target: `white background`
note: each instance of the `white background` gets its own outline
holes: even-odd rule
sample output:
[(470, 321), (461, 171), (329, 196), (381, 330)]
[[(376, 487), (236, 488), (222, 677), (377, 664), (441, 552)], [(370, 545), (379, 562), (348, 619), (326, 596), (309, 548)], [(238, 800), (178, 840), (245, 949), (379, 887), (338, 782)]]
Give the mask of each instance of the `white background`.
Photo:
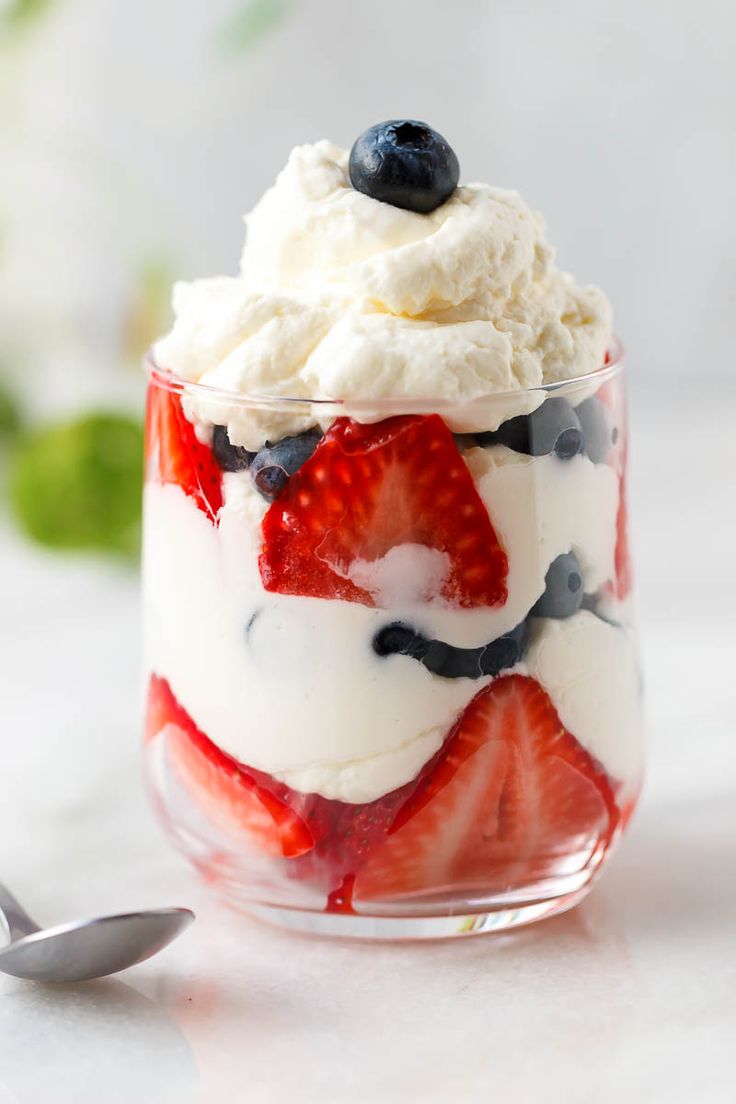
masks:
[(326, 136), (348, 146), (363, 127), (386, 117), (418, 115), (445, 134), (459, 153), (463, 177), (514, 187), (545, 214), (562, 265), (605, 288), (614, 303), (617, 327), (636, 367), (635, 391), (656, 390), (661, 402), (673, 401), (683, 378), (704, 384), (735, 375), (732, 335), (736, 278), (736, 7), (725, 0), (441, 0), (271, 0), (288, 14), (268, 34), (241, 51), (224, 45), (226, 31), (246, 0), (59, 0), (26, 46), (0, 57), (5, 79), (0, 86), (0, 211), (3, 221), (3, 252), (0, 256), (0, 327), (6, 342), (21, 330), (26, 343), (42, 311), (44, 333), (35, 337), (39, 355), (28, 368), (42, 403), (73, 403), (116, 385), (116, 343), (134, 269), (152, 254), (166, 258), (176, 275), (193, 276), (235, 270), (243, 236), (240, 218), (272, 180), (293, 144)]
[(218, 911), (158, 835), (138, 782), (137, 587), (134, 578), (87, 559), (63, 561), (33, 550), (0, 529), (0, 654), (4, 755), (0, 795), (0, 872), (45, 922), (93, 911), (159, 903), (195, 903), (201, 918), (187, 940), (116, 985), (61, 994), (0, 981), (0, 1102), (215, 1101), (486, 1101), (495, 1097), (537, 1104), (731, 1104), (734, 1098), (736, 761), (735, 372), (733, 325), (736, 276), (736, 8), (725, 0), (506, 2), (471, 0), (296, 0), (286, 21), (244, 53), (223, 52), (220, 35), (238, 5), (232, 0), (60, 0), (26, 45), (0, 55), (0, 338), (18, 357), (27, 392), (39, 410), (84, 404), (91, 396), (138, 402), (142, 384), (120, 368), (120, 333), (137, 266), (153, 253), (184, 277), (235, 269), (241, 245), (241, 215), (268, 185), (294, 143), (326, 136), (347, 145), (362, 127), (385, 117), (414, 114), (439, 128), (457, 148), (464, 176), (515, 187), (545, 213), (562, 265), (607, 289), (630, 357), (633, 401), (632, 509), (651, 738), (649, 780), (641, 811), (615, 865), (588, 903), (572, 915), (508, 940), (434, 948), (346, 948), (278, 936)]

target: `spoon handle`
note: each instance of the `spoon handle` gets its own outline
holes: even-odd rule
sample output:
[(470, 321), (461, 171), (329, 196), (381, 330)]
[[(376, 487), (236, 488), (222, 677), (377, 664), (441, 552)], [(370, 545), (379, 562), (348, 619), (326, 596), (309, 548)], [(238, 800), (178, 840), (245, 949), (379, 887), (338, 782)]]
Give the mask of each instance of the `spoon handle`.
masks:
[(12, 941), (34, 933), (40, 930), (36, 924), (9, 891), (0, 882), (0, 924), (5, 930), (10, 940)]

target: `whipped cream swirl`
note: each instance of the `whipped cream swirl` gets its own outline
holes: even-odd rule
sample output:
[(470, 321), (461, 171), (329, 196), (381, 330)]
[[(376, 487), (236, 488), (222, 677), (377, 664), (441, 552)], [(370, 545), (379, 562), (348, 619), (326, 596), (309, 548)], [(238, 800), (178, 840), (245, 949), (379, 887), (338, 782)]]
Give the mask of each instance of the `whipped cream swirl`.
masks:
[[(458, 187), (449, 200), (428, 215), (391, 207), (351, 188), (347, 153), (326, 140), (294, 149), (278, 178), (249, 215), (240, 275), (177, 283), (174, 290), (175, 324), (154, 350), (158, 364), (187, 380), (241, 395), (343, 401), (345, 412), (365, 421), (381, 417), (381, 400), (404, 400), (404, 409), (424, 409), (433, 402), (458, 408), (446, 420), (458, 431), (486, 428), (510, 415), (508, 404), (494, 417), (482, 403), (500, 392), (519, 395), (515, 410), (530, 409), (542, 399), (523, 394), (530, 388), (590, 373), (601, 365), (611, 340), (611, 309), (604, 295), (597, 287), (578, 287), (571, 276), (556, 268), (541, 216), (530, 209), (516, 192), (476, 183)], [(200, 392), (185, 401), (189, 412), (198, 422), (227, 422), (232, 442), (254, 450), (270, 439), (334, 417), (306, 408), (238, 408)]]

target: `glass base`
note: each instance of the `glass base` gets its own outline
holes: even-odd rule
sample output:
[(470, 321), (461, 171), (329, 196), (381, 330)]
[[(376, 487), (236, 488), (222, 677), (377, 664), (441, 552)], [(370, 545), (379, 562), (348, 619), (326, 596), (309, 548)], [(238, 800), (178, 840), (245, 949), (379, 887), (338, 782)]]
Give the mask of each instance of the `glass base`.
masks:
[(243, 906), (243, 911), (259, 919), (287, 930), (320, 936), (377, 941), (403, 941), (436, 940), (503, 932), (560, 914), (572, 908), (586, 896), (589, 886), (582, 889), (551, 900), (536, 901), (482, 912), (442, 916), (377, 916), (303, 911), (251, 903)]
[[(601, 864), (575, 874), (548, 880), (544, 887), (545, 896), (534, 896), (532, 891), (542, 889), (539, 885), (495, 896), (472, 899), (467, 898), (414, 900), (403, 908), (396, 902), (356, 903), (355, 911), (328, 911), (318, 907), (305, 907), (295, 903), (282, 904), (256, 897), (247, 881), (239, 877), (225, 856), (195, 854), (191, 846), (184, 849), (202, 877), (226, 904), (238, 911), (285, 930), (324, 937), (376, 941), (411, 941), (448, 939), (454, 937), (504, 932), (561, 914), (573, 908), (585, 898), (596, 880)], [(179, 846), (186, 841), (179, 835)]]
[(325, 909), (326, 889), (289, 879), (272, 859), (261, 856), (241, 839), (239, 844), (208, 819), (190, 797), (167, 762), (165, 740), (156, 740), (146, 748), (146, 777), (155, 808), (167, 833), (199, 872), (205, 882), (232, 908), (284, 929), (321, 936), (382, 941), (433, 940), (495, 932), (504, 932), (568, 911), (586, 896), (617, 839), (591, 853), (588, 849), (567, 855), (534, 884), (519, 884), (490, 892), (455, 891), (405, 900), (353, 900), (353, 909)]

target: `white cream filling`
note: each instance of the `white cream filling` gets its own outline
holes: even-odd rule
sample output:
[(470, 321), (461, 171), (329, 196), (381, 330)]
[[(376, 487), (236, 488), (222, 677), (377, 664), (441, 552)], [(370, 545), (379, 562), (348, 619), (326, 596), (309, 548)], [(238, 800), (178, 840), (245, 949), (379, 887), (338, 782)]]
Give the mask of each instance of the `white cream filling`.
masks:
[[(356, 803), (372, 800), (412, 779), (438, 748), (460, 712), (489, 679), (438, 679), (408, 656), (378, 657), (370, 646), (376, 632), (391, 621), (404, 620), (429, 636), (466, 648), (485, 644), (521, 621), (543, 590), (546, 571), (554, 556), (574, 548), (583, 566), (586, 589), (593, 590), (612, 575), (617, 487), (614, 473), (581, 457), (567, 463), (552, 457), (530, 459), (498, 447), (465, 454), (509, 557), (509, 601), (498, 609), (456, 610), (416, 600), (445, 565), (443, 556), (409, 544), (393, 550), (377, 564), (355, 563), (352, 570), (390, 609), (372, 608), (356, 603), (265, 593), (259, 575), (260, 523), (267, 507), (244, 472), (224, 476), (225, 502), (217, 529), (177, 485), (147, 486), (144, 567), (148, 659), (151, 669), (169, 680), (178, 699), (210, 739), (241, 762), (281, 778), (296, 789)], [(538, 622), (526, 667), (547, 688), (565, 724), (616, 777), (629, 776), (638, 769), (638, 730), (632, 720), (638, 708), (632, 695), (635, 661), (627, 636), (588, 613), (564, 622)]]
[(175, 695), (210, 739), (241, 762), (273, 774), (308, 771), (309, 789), (348, 801), (369, 801), (408, 781), (434, 752), (454, 720), (479, 687), (470, 680), (437, 680), (418, 664), (401, 656), (380, 660), (370, 645), (375, 634), (394, 614), (355, 603), (264, 593), (257, 568), (259, 531), (243, 502), (225, 505), (217, 530), (178, 487), (151, 485), (147, 488), (144, 569), (148, 661), (152, 669), (169, 680)]
[(620, 781), (637, 781), (642, 771), (643, 738), (640, 674), (636, 646), (628, 633), (587, 611), (580, 611), (571, 618), (558, 621), (544, 620), (536, 623), (524, 665), (529, 674), (540, 682), (550, 696), (564, 725), (592, 755), (596, 757), (613, 777)]

